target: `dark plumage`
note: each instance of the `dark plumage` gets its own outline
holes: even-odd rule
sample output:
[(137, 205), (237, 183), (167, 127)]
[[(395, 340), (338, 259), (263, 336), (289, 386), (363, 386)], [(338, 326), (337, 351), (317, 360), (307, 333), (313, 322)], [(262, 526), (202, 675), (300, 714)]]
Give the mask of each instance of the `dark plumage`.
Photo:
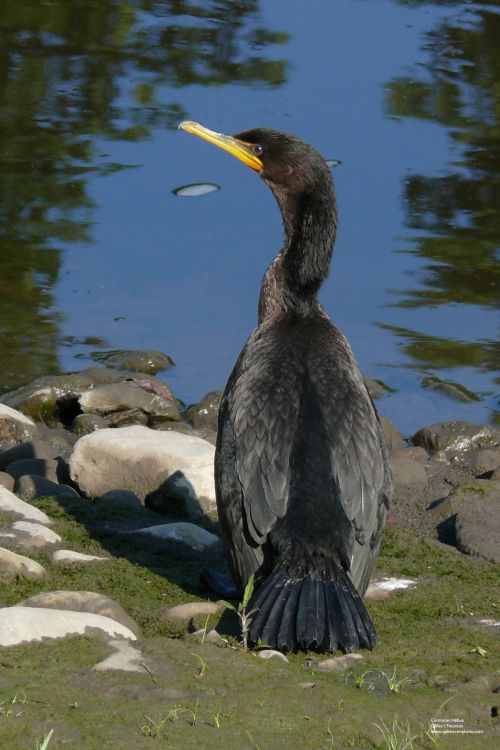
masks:
[(380, 543), (391, 487), (386, 447), (377, 414), (347, 340), (330, 321), (315, 297), (329, 270), (337, 223), (336, 199), (329, 167), (315, 150), (292, 135), (266, 129), (248, 130), (232, 138), (213, 133), (194, 123), (183, 123), (182, 127), (226, 149), (257, 171), (274, 193), (283, 216), (285, 245), (265, 273), (259, 300), (259, 322), (242, 351), (228, 381), (220, 407), (215, 472), (218, 511), (232, 576), (240, 591), (253, 573), (257, 584), (251, 605), (258, 609), (250, 626), (250, 639), (286, 651), (298, 648), (326, 651), (347, 650), (375, 646), (375, 629), (360, 597), (365, 592)]

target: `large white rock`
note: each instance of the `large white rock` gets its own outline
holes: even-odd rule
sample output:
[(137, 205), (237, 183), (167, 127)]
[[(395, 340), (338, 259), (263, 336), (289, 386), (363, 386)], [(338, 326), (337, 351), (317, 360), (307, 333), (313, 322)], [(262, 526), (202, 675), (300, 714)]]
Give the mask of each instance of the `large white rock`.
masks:
[(24, 425), (28, 427), (34, 427), (35, 425), (34, 421), (29, 417), (25, 415), (21, 412), (13, 408), (6, 405), (7, 404), (0, 403), (0, 419), (4, 418), (12, 420)]
[(134, 633), (128, 628), (105, 616), (83, 612), (15, 606), (0, 609), (0, 646), (11, 646), (38, 641), (47, 638), (54, 639), (89, 634), (96, 632), (101, 635), (132, 640), (136, 640)]
[(142, 499), (161, 485), (175, 472), (180, 472), (187, 484), (191, 487), (193, 496), (205, 511), (215, 508), (215, 495), (213, 462), (215, 449), (211, 444), (201, 438), (172, 431), (160, 431), (141, 426), (130, 426), (116, 429), (103, 429), (80, 438), (75, 445), (70, 461), (71, 477), (88, 497), (96, 498), (111, 490), (129, 490)]
[(29, 558), (0, 547), (0, 571), (8, 575), (15, 575), (19, 574), (31, 578), (41, 578), (46, 572), (42, 565), (35, 561)]
[(33, 521), (45, 525), (51, 525), (52, 521), (44, 512), (20, 499), (6, 488), (0, 485), (0, 511), (8, 512), (22, 517), (28, 521)]
[(69, 550), (60, 549), (53, 552), (52, 557), (53, 562), (60, 565), (83, 564), (95, 562), (101, 562), (110, 560), (112, 558), (87, 554)]
[(36, 545), (43, 546), (47, 544), (56, 544), (62, 541), (61, 537), (53, 531), (38, 523), (27, 521), (17, 521), (11, 526), (15, 531), (28, 536)]

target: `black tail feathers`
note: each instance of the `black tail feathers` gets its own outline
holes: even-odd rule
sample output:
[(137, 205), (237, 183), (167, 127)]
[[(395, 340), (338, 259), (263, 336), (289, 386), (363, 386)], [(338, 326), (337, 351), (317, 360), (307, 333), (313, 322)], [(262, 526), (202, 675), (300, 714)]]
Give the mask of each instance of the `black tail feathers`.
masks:
[(324, 652), (334, 652), (339, 649), (347, 653), (362, 648), (372, 649), (376, 642), (375, 629), (361, 598), (346, 573), (338, 566), (334, 574), (300, 573), (290, 573), (288, 566), (283, 565), (273, 571), (254, 594), (248, 608), (256, 610), (250, 626), (249, 638), (252, 643), (261, 643), (284, 652), (300, 649), (308, 649)]

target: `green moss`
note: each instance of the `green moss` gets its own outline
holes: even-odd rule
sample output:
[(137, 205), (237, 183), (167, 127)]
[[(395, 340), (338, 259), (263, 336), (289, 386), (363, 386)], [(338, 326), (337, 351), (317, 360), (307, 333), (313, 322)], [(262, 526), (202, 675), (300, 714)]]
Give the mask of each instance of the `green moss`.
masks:
[[(100, 639), (84, 638), (5, 649), (0, 660), (0, 730), (4, 747), (32, 747), (53, 726), (52, 746), (82, 747), (86, 750), (168, 748), (213, 750), (228, 747), (295, 750), (331, 748), (386, 748), (378, 723), (392, 727), (407, 722), (416, 738), (414, 748), (432, 748), (425, 730), (446, 699), (453, 698), (442, 710), (444, 716), (463, 718), (467, 728), (481, 728), (485, 734), (459, 740), (461, 748), (491, 748), (496, 727), (489, 711), (496, 697), (479, 688), (471, 692), (464, 680), (478, 673), (498, 674), (500, 660), (495, 635), (472, 628), (472, 619), (497, 616), (499, 566), (479, 562), (437, 544), (427, 543), (404, 531), (390, 527), (385, 535), (378, 563), (378, 573), (418, 578), (419, 585), (368, 605), (378, 631), (378, 645), (350, 673), (365, 676), (363, 685), (357, 689), (352, 675), (316, 672), (317, 654), (309, 662), (304, 654), (290, 655), (290, 663), (259, 660), (254, 653), (244, 654), (238, 647), (236, 621), (229, 613), (210, 617), (209, 625), (228, 637), (228, 648), (201, 644), (188, 637), (186, 628), (165, 623), (162, 618), (164, 608), (205, 596), (198, 588), (198, 569), (205, 564), (219, 564), (220, 560), (188, 552), (182, 546), (151, 543), (111, 531), (108, 524), (117, 517), (94, 506), (44, 499), (34, 503), (54, 518), (54, 527), (71, 549), (111, 556), (108, 562), (97, 565), (55, 566), (46, 551), (35, 556), (47, 569), (47, 577), (37, 582), (20, 577), (0, 580), (0, 601), (11, 605), (37, 592), (63, 589), (100, 591), (116, 600), (141, 625), (143, 636), (138, 644), (152, 673), (94, 672), (91, 667), (111, 652)], [(405, 680), (399, 692), (391, 692), (384, 684), (383, 673)], [(440, 749), (456, 748), (456, 736), (441, 735)], [(199, 662), (196, 653), (208, 666), (200, 679)]]

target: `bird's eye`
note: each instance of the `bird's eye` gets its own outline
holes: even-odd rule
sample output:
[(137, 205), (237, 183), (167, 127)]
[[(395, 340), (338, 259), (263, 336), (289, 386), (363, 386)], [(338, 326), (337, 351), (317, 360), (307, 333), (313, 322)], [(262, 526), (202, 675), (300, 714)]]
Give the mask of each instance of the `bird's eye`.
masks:
[(252, 146), (252, 152), (257, 156), (258, 156), (262, 155), (263, 151), (263, 147), (261, 145), (257, 144), (256, 144)]

